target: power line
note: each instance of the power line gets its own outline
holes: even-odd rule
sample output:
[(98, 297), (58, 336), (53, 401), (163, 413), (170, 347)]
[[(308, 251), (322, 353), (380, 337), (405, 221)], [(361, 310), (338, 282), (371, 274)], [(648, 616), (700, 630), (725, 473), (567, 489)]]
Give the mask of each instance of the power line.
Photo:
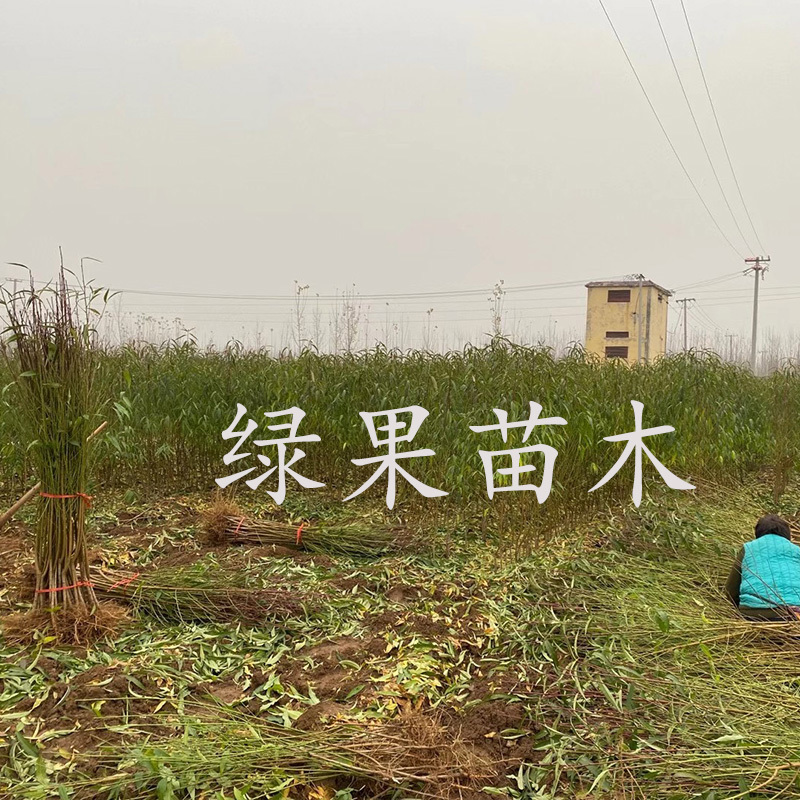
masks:
[(725, 233), (708, 206), (688, 171), (651, 100), (637, 71), (608, 12), (603, 0), (598, 1), (631, 70), (659, 126), (684, 174), (714, 225), (730, 247), (741, 259), (745, 258)]
[[(207, 309), (220, 309), (219, 313), (239, 313), (256, 310), (253, 306), (255, 302), (259, 303), (257, 310), (263, 311), (265, 305), (260, 301), (249, 302), (242, 300), (222, 300), (215, 302), (192, 302), (151, 300), (126, 302), (123, 310), (148, 310), (173, 309), (183, 311), (193, 311)], [(525, 298), (525, 306), (505, 305), (505, 310), (535, 310), (537, 306), (567, 308), (585, 307), (585, 302), (573, 294), (545, 298)], [(429, 303), (420, 301), (406, 301), (375, 305), (365, 304), (365, 309), (375, 313), (394, 312), (400, 314), (426, 313)], [(453, 313), (460, 310), (478, 311), (481, 306), (487, 307), (485, 299), (450, 299), (442, 298), (435, 301), (435, 308), (438, 313)], [(732, 298), (749, 296), (753, 293), (748, 288), (720, 289), (709, 286), (705, 288), (700, 288), (694, 293), (704, 295), (706, 299), (720, 299), (727, 295)], [(327, 303), (317, 308), (314, 297), (310, 297), (305, 310), (306, 314), (329, 313), (337, 309)], [(787, 291), (800, 289), (800, 284), (794, 285), (772, 286), (762, 291), (762, 297), (781, 295)], [(270, 310), (280, 313), (294, 313), (293, 309), (282, 306), (273, 306)], [(554, 306), (555, 301), (572, 301), (568, 305)], [(736, 273), (736, 277), (741, 277), (741, 273)]]
[[(752, 290), (731, 290), (727, 292), (720, 292), (718, 296), (714, 294), (706, 293), (701, 294), (701, 298), (704, 303), (709, 300), (717, 300), (725, 302), (733, 302), (746, 297), (752, 297)], [(760, 293), (762, 297), (774, 299), (778, 300), (786, 298), (786, 290), (780, 291), (774, 288), (767, 290)], [(786, 287), (787, 291), (789, 289), (795, 290), (800, 287)]]
[[(294, 311), (287, 308), (259, 309), (251, 306), (219, 308), (219, 304), (204, 304), (181, 307), (171, 305), (141, 304), (128, 304), (119, 310), (113, 309), (109, 312), (117, 316), (138, 316), (175, 317), (199, 320), (220, 319), (224, 318), (273, 320), (277, 322), (285, 322)], [(554, 311), (564, 316), (581, 316), (581, 312), (572, 313), (577, 309), (585, 309), (585, 302), (556, 304), (534, 300), (538, 305), (506, 305), (504, 313), (509, 316), (532, 314), (536, 315), (546, 310)], [(704, 308), (719, 307), (733, 306), (750, 302), (751, 291), (747, 289), (728, 290), (732, 297), (707, 296), (703, 298)], [(436, 306), (433, 314), (441, 321), (453, 321), (452, 315), (475, 314), (471, 319), (485, 319), (488, 313), (481, 313), (479, 309), (461, 306), (443, 308)], [(785, 294), (786, 289), (798, 289), (800, 286), (774, 287), (761, 295), (762, 301), (791, 301), (800, 297), (796, 294)], [(410, 309), (390, 308), (398, 319), (413, 320), (427, 315), (427, 309), (420, 308)], [(323, 309), (311, 309), (304, 312), (311, 317), (318, 313), (327, 318), (336, 310), (327, 307)], [(380, 315), (384, 309), (367, 307), (362, 312)]]
[[(126, 303), (126, 307), (164, 307), (173, 308), (177, 306), (191, 308), (219, 308), (222, 303), (232, 307), (250, 308), (253, 303), (258, 303), (258, 308), (263, 308), (265, 302), (270, 304), (270, 301), (251, 300), (223, 300), (215, 302), (193, 302), (176, 300), (152, 300), (134, 301)], [(429, 305), (426, 298), (421, 300), (387, 302), (382, 304), (367, 306), (375, 311), (393, 310), (402, 311), (410, 306), (412, 312)], [(486, 298), (457, 298), (451, 299), (439, 298), (435, 300), (436, 307), (457, 305), (465, 307), (469, 305), (475, 309), (480, 305), (488, 308)], [(579, 299), (574, 295), (559, 296), (543, 298), (511, 298), (527, 302), (549, 305), (556, 301), (566, 300), (573, 301)], [(301, 298), (307, 301), (306, 310), (313, 313), (317, 304), (315, 296)], [(333, 310), (330, 301), (323, 301), (324, 306), (323, 310)], [(355, 296), (354, 301), (358, 300), (360, 296)]]
[[(760, 298), (760, 302), (778, 302), (800, 300), (800, 294), (795, 294), (791, 295), (765, 297)], [(723, 301), (716, 303), (706, 303), (706, 308), (711, 307), (748, 304), (752, 304), (752, 297), (749, 299)]]
[(740, 271), (726, 273), (718, 277), (704, 280), (678, 287), (675, 291), (682, 291), (686, 289), (703, 286), (709, 286), (718, 283), (722, 283), (742, 275), (741, 271)]
[(685, 5), (684, 0), (680, 0), (683, 13), (689, 33), (695, 55), (718, 132), (735, 185), (741, 202), (751, 227), (762, 252), (767, 251), (761, 241), (753, 222), (742, 192), (722, 130), (700, 57), (699, 52)]
[(696, 313), (694, 309), (691, 309), (689, 313), (692, 320), (698, 326), (705, 332), (712, 335), (724, 334), (724, 330), (718, 326), (710, 324), (707, 319)]
[[(446, 290), (442, 291), (374, 294), (298, 295), (258, 295), (254, 294), (242, 295), (153, 290), (143, 290), (122, 288), (114, 289), (109, 287), (108, 292), (115, 293), (148, 296), (197, 298), (219, 300), (285, 301), (294, 302), (299, 299), (303, 301), (319, 300), (330, 301), (347, 301), (358, 302), (368, 300), (384, 300), (396, 298), (427, 298), (465, 296), (490, 294), (492, 289)], [(585, 285), (591, 278), (574, 281), (505, 287), (503, 293), (513, 293), (538, 290), (547, 290)], [(34, 281), (38, 285), (48, 285), (48, 281)]]
[[(703, 294), (713, 293), (714, 295), (739, 294), (747, 293), (749, 290), (745, 288), (738, 288), (734, 289), (730, 288), (726, 289), (719, 289), (707, 288), (705, 289), (701, 289), (696, 293)], [(789, 285), (785, 286), (773, 286), (764, 291), (773, 293), (778, 291), (795, 290), (800, 289), (800, 285)]]
[[(217, 312), (201, 310), (202, 318), (229, 319), (256, 319), (282, 321), (291, 320), (291, 314), (288, 310), (281, 312), (266, 313), (255, 310), (250, 310), (242, 312), (222, 311)], [(563, 316), (583, 316), (585, 312), (579, 311), (572, 313), (570, 309), (584, 309), (585, 305), (566, 305), (560, 306), (522, 308), (506, 308), (503, 316), (513, 316), (521, 314), (530, 314), (537, 315), (547, 311), (557, 312)], [(190, 310), (177, 310), (171, 313), (157, 309), (150, 311), (146, 310), (111, 312), (111, 315), (117, 317), (128, 316), (132, 317), (145, 316), (200, 318)], [(448, 322), (454, 320), (448, 315), (469, 313), (475, 310), (465, 309), (452, 309), (448, 311), (434, 310), (433, 317), (441, 321)], [(425, 321), (428, 311), (404, 312), (396, 318), (410, 320), (421, 319)], [(474, 314), (469, 318), (478, 320), (490, 318), (488, 312), (481, 314)], [(561, 314), (562, 309), (571, 313)], [(370, 318), (378, 320), (377, 316)]]
[[(165, 321), (172, 322), (176, 321), (191, 323), (203, 322), (214, 323), (226, 323), (226, 318), (205, 316), (201, 317), (192, 317), (177, 315), (150, 315), (142, 314), (135, 316), (156, 321)], [(586, 317), (582, 311), (574, 313), (537, 315), (520, 319), (513, 317), (509, 317), (510, 321), (530, 323), (545, 319), (564, 319), (574, 317)], [(437, 318), (434, 314), (433, 321), (436, 325), (463, 323), (469, 322), (491, 324), (487, 315), (450, 319)], [(231, 326), (239, 323), (253, 325), (260, 323), (266, 325), (282, 323), (286, 320), (272, 320), (261, 317), (246, 317), (238, 316), (230, 320)], [(428, 321), (422, 318), (410, 319), (401, 318), (392, 322), (403, 325), (426, 325)], [(383, 323), (377, 320), (371, 320), (372, 326), (379, 328)]]
[(677, 330), (681, 323), (681, 319), (678, 315), (674, 324), (672, 328), (668, 333), (668, 339), (671, 340), (676, 336)]
[(724, 332), (723, 328), (705, 311), (703, 307), (698, 305), (695, 300), (695, 305), (692, 311), (693, 311), (702, 318), (706, 320), (712, 327), (721, 332)]
[(687, 93), (660, 17), (654, 0), (650, 0), (651, 5), (674, 72), (696, 131), (718, 187), (735, 226), (748, 250), (752, 253), (753, 249), (744, 235), (732, 209), (712, 159)]

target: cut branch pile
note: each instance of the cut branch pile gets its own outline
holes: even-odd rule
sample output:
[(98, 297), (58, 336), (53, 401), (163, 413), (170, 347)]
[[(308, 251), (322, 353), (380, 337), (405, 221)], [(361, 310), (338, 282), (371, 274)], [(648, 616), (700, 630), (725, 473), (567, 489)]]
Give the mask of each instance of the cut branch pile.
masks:
[[(182, 790), (192, 793), (197, 790), (198, 765), (202, 765), (205, 780), (214, 775), (220, 787), (246, 783), (255, 796), (272, 796), (291, 787), (310, 787), (332, 779), (342, 780), (355, 789), (369, 790), (371, 796), (382, 796), (384, 792), (401, 790), (402, 796), (440, 798), (463, 797), (465, 792), (475, 791), (501, 774), (506, 766), (469, 746), (450, 730), (432, 719), (416, 715), (413, 719), (375, 725), (335, 722), (318, 731), (296, 730), (248, 716), (216, 723), (206, 722), (191, 726), (192, 735), (172, 738), (156, 743), (161, 760)], [(146, 749), (128, 755), (124, 768), (119, 770), (119, 753), (102, 756), (103, 766), (114, 769), (118, 790), (127, 791), (135, 785), (142, 792), (129, 795), (139, 797), (152, 787), (145, 776), (153, 746), (152, 742)]]
[(285, 617), (300, 613), (303, 607), (297, 597), (286, 589), (276, 588), (248, 588), (224, 583), (224, 575), (215, 580), (205, 576), (201, 577), (189, 570), (175, 569), (147, 574), (105, 570), (94, 574), (92, 583), (98, 596), (129, 603), (137, 610), (165, 622), (258, 622), (270, 617)]
[(233, 513), (228, 509), (212, 508), (204, 517), (204, 528), (214, 541), (238, 544), (273, 545), (314, 553), (360, 557), (377, 557), (411, 548), (419, 543), (418, 538), (405, 528), (359, 524), (342, 525), (319, 523), (297, 525), (266, 519), (256, 519)]

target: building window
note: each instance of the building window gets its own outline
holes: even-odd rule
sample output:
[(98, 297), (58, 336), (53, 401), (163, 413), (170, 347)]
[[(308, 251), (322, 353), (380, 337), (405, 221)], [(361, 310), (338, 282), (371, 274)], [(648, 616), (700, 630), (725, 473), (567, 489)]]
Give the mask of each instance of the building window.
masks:
[(629, 338), (629, 331), (606, 331), (605, 337), (608, 339), (625, 339)]
[(608, 297), (607, 299), (609, 303), (630, 303), (630, 289), (610, 289), (608, 292)]
[(628, 359), (628, 346), (607, 346), (605, 349), (605, 354), (606, 358), (619, 358)]

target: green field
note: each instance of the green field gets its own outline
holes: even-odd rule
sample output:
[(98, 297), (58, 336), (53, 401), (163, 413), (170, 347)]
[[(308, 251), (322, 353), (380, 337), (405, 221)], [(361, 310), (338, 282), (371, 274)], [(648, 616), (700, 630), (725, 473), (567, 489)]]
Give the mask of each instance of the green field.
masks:
[[(190, 345), (116, 350), (101, 357), (99, 390), (110, 399), (103, 418), (111, 423), (108, 431), (97, 443), (97, 481), (100, 486), (185, 491), (213, 488), (213, 479), (226, 474), (221, 458), (233, 443), (222, 442), (221, 433), (233, 420), (238, 402), (246, 406), (251, 417), (263, 421), (262, 413), (300, 406), (307, 414), (299, 433), (317, 433), (322, 441), (308, 445), (303, 463), (309, 475), (324, 482), (343, 498), (365, 480), (365, 469), (351, 464), (351, 459), (375, 455), (358, 412), (421, 405), (430, 412), (413, 446), (433, 448), (438, 456), (414, 462), (414, 474), (427, 483), (444, 488), (458, 509), (468, 502), (485, 507), (486, 491), (478, 450), (503, 447), (499, 433), (474, 434), (468, 426), (495, 423), (492, 408), (506, 409), (510, 420), (526, 419), (531, 399), (543, 405), (542, 417), (564, 416), (567, 427), (538, 427), (533, 440), (555, 446), (559, 453), (552, 497), (536, 515), (603, 506), (608, 499), (621, 500), (630, 493), (625, 481), (589, 497), (587, 491), (617, 459), (618, 446), (602, 442), (603, 437), (632, 430), (631, 399), (644, 402), (644, 426), (671, 424), (677, 433), (659, 438), (657, 450), (663, 461), (679, 474), (722, 481), (738, 479), (797, 454), (799, 437), (792, 424), (800, 410), (800, 380), (790, 368), (764, 379), (753, 377), (746, 369), (721, 362), (713, 355), (694, 354), (666, 358), (654, 365), (633, 368), (589, 358), (578, 349), (568, 358), (555, 360), (547, 350), (517, 346), (499, 339), (494, 345), (445, 355), (377, 351), (349, 356), (305, 355), (282, 359), (231, 347), (222, 352), (203, 352)], [(18, 400), (8, 377), (0, 376), (7, 389), (2, 395), (0, 476), (7, 488), (24, 489), (30, 476), (29, 443), (20, 433)], [(417, 504), (414, 491), (406, 493), (407, 506)]]
[[(8, 633), (0, 651), (0, 797), (21, 798), (412, 798), (800, 798), (800, 632), (793, 626), (744, 623), (721, 594), (730, 563), (760, 514), (775, 509), (794, 521), (800, 499), (793, 477), (800, 382), (790, 369), (763, 380), (709, 357), (687, 356), (633, 369), (574, 356), (556, 362), (546, 352), (499, 344), (445, 357), (381, 352), (349, 357), (315, 356), (279, 360), (246, 352), (201, 353), (191, 347), (105, 353), (101, 365), (110, 425), (98, 443), (89, 531), (92, 565), (128, 618), (104, 640), (73, 647), (13, 627), (32, 600), (32, 503), (0, 536), (0, 612)], [(308, 413), (299, 433), (318, 433), (322, 441), (305, 445), (301, 473), (327, 484), (323, 490), (302, 490), (291, 482), (282, 508), (271, 503), (263, 489), (227, 491), (243, 517), (308, 528), (300, 545), (237, 544), (205, 531), (203, 514), (213, 502), (214, 478), (230, 473), (221, 458), (231, 445), (219, 436), (233, 419), (237, 401), (254, 417), (297, 404)], [(506, 448), (498, 434), (474, 434), (468, 426), (493, 423), (493, 407), (522, 420), (532, 399), (543, 405), (543, 416), (564, 416), (568, 426), (536, 429), (531, 438), (558, 448), (553, 493), (541, 507), (529, 491), (488, 498), (478, 450)], [(437, 456), (408, 462), (413, 475), (451, 494), (427, 500), (404, 487), (391, 514), (384, 506), (385, 481), (349, 503), (340, 502), (372, 473), (349, 459), (375, 455), (357, 413), (413, 405), (430, 410), (413, 446), (434, 448)], [(669, 424), (677, 430), (647, 443), (671, 470), (698, 485), (695, 492), (669, 492), (646, 462), (646, 498), (639, 510), (632, 507), (630, 464), (599, 492), (587, 492), (615, 462), (622, 445), (601, 440), (633, 429), (632, 398), (645, 403), (644, 427)], [(9, 503), (33, 481), (10, 387), (3, 395), (2, 492)], [(348, 555), (312, 542), (327, 525), (355, 542), (383, 529), (407, 532), (396, 549)]]

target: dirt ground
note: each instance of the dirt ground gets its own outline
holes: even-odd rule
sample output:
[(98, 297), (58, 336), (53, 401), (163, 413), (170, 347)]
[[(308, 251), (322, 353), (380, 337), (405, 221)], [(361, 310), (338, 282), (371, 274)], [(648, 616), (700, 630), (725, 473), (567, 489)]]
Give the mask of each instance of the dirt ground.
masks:
[[(484, 654), (487, 620), (470, 606), (478, 594), (472, 582), (419, 581), (400, 563), (388, 567), (384, 560), (357, 563), (280, 546), (240, 546), (210, 542), (199, 531), (197, 514), (188, 506), (154, 513), (120, 512), (90, 532), (90, 558), (93, 568), (127, 570), (146, 575), (168, 575), (175, 570), (255, 576), (264, 587), (282, 587), (304, 601), (292, 615), (287, 632), (276, 619), (263, 621), (277, 644), (253, 656), (236, 639), (240, 634), (258, 638), (263, 627), (222, 629), (162, 629), (146, 615), (117, 641), (100, 641), (95, 646), (21, 651), (17, 657), (31, 684), (32, 692), (0, 710), (0, 748), (18, 734), (37, 742), (43, 757), (62, 763), (74, 758), (86, 774), (101, 773), (107, 764), (91, 755), (100, 749), (129, 747), (148, 740), (167, 740), (183, 731), (179, 718), (192, 705), (200, 719), (224, 718), (232, 711), (260, 720), (280, 717), (298, 731), (314, 732), (375, 718), (416, 747), (415, 755), (433, 770), (456, 767), (462, 773), (458, 797), (486, 797), (479, 786), (502, 785), (519, 763), (536, 759), (531, 732), (537, 730), (524, 702), (507, 701), (524, 689), (516, 676), (496, 672), (497, 663)], [(0, 617), (27, 607), (33, 596), (32, 534), (25, 524), (18, 523), (0, 535)], [(358, 796), (369, 797), (380, 792), (375, 782), (348, 783)], [(446, 701), (435, 699), (447, 681), (463, 682), (463, 688)], [(438, 659), (469, 665), (463, 675), (449, 665), (442, 674)], [(136, 642), (137, 624), (152, 643), (152, 651)], [(197, 638), (182, 651), (180, 637), (188, 631)], [(0, 679), (0, 698), (12, 679), (4, 674)], [(324, 622), (317, 627), (312, 615), (324, 615)]]

